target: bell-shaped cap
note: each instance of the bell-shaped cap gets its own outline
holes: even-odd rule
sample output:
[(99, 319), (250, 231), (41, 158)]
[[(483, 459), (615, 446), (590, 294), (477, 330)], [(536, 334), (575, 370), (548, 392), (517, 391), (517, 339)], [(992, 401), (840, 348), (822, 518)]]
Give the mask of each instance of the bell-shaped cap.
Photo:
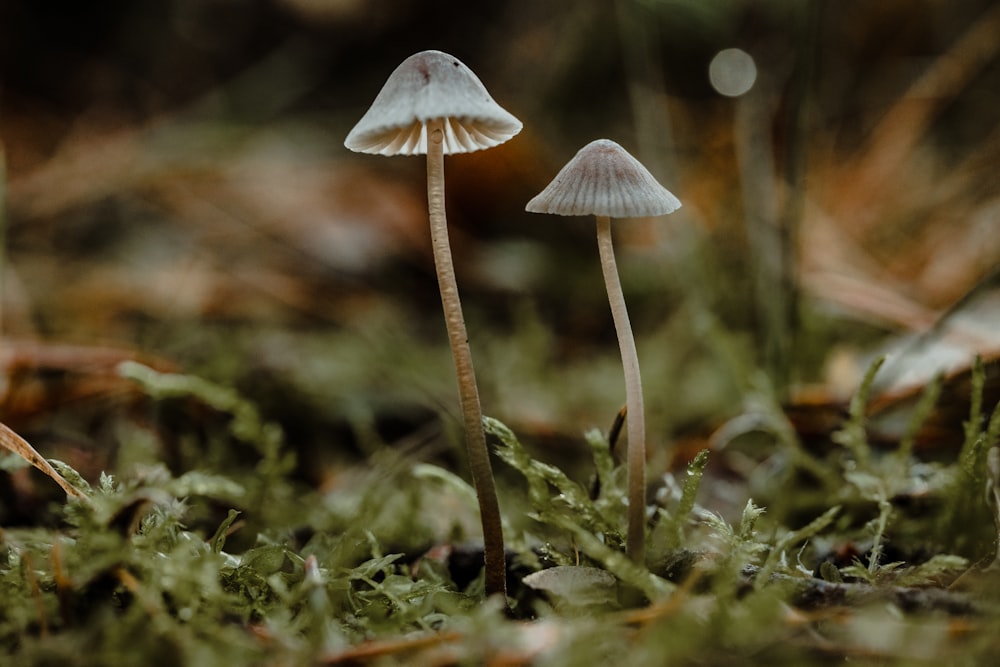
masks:
[(444, 154), (469, 152), (489, 148), (505, 142), (521, 130), (523, 124), (494, 101), (478, 77), (464, 64), (456, 58), (440, 51), (428, 50), (413, 55), (403, 61), (389, 77), (369, 109), (347, 136), (345, 146), (353, 151), (385, 155), (404, 155), (423, 154), (427, 152), (427, 122), (438, 119), (444, 121)]
[(681, 207), (681, 202), (657, 181), (640, 162), (614, 141), (602, 139), (587, 144), (568, 162), (544, 190), (527, 203), (526, 211), (570, 216), (581, 215), (592, 215), (622, 218), (656, 216), (670, 213)]

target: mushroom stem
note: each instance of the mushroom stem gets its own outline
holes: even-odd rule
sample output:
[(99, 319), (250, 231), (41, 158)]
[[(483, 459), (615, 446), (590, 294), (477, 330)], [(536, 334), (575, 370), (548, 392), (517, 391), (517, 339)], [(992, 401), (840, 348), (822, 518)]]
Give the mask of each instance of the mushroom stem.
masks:
[(628, 495), (628, 523), (626, 553), (632, 561), (639, 563), (644, 562), (645, 548), (645, 435), (644, 411), (640, 372), (637, 352), (621, 286), (613, 249), (610, 221), (609, 216), (596, 216), (598, 245), (604, 278), (620, 349), (625, 379), (626, 396)]
[(498, 593), (506, 595), (506, 568), (501, 516), (482, 421), (482, 413), (465, 322), (463, 316), (450, 248), (445, 210), (443, 142), (444, 136), (443, 121), (434, 119), (428, 126), (427, 166), (428, 184), (428, 203), (433, 253), (449, 340), (456, 370), (468, 452), (469, 465), (477, 495), (484, 539), (485, 591), (488, 596)]

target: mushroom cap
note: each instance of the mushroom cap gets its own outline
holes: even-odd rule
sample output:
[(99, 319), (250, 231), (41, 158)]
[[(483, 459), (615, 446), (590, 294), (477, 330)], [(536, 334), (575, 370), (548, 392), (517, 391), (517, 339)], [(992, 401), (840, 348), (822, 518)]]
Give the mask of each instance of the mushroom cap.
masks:
[(601, 138), (584, 146), (560, 171), (547, 187), (527, 203), (526, 211), (569, 216), (582, 215), (594, 215), (621, 218), (655, 216), (671, 213), (681, 207), (681, 202), (657, 181), (643, 165), (616, 142)]
[(428, 50), (410, 56), (394, 70), (368, 110), (346, 137), (345, 146), (353, 151), (385, 155), (411, 155), (427, 153), (427, 126), (429, 121), (439, 119), (444, 121), (444, 136), (443, 149), (445, 154), (469, 152), (489, 148), (507, 141), (521, 130), (523, 124), (494, 101), (478, 77), (457, 58), (436, 50)]

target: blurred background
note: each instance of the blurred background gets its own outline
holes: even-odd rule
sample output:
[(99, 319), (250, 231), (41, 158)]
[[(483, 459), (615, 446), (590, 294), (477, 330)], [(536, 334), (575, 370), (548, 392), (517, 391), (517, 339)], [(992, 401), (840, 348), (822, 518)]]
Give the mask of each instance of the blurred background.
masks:
[[(236, 386), (284, 429), (310, 481), (327, 484), (339, 461), (355, 459), (385, 444), (462, 464), (455, 386), (430, 256), (422, 159), (353, 155), (342, 142), (400, 60), (430, 47), (455, 55), (476, 72), (498, 102), (524, 122), (523, 132), (497, 149), (446, 158), (449, 223), (484, 408), (554, 457), (576, 457), (585, 428), (608, 429), (625, 398), (620, 362), (597, 259), (593, 221), (528, 215), (523, 207), (582, 145), (596, 138), (613, 138), (638, 157), (685, 205), (671, 217), (616, 223), (618, 259), (642, 362), (653, 465), (668, 466), (678, 441), (704, 438), (759, 391), (786, 403), (841, 405), (875, 351), (922, 333), (945, 346), (941, 363), (959, 369), (1000, 348), (997, 272), (1000, 261), (1000, 5), (984, 0), (759, 0), (457, 1), (371, 0), (99, 0), (88, 2), (3, 0), (0, 4), (0, 142), (5, 168), (0, 418), (46, 451), (63, 452), (90, 474), (115, 462), (122, 417), (140, 399), (114, 368), (130, 357)], [(892, 380), (921, 384), (941, 365), (920, 360), (899, 365)]]

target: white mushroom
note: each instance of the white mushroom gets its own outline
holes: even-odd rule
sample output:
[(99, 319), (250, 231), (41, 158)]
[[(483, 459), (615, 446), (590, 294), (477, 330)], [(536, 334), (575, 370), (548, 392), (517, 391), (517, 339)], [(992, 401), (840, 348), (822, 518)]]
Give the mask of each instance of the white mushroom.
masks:
[(404, 60), (390, 76), (369, 109), (347, 136), (345, 146), (353, 151), (384, 155), (412, 155), (429, 153), (429, 139), (436, 121), (440, 121), (442, 132), (442, 149), (444, 154), (471, 152), (492, 147), (507, 141), (522, 129), (521, 122), (495, 102), (477, 76), (459, 60), (445, 53), (431, 50), (418, 53)]
[(621, 353), (626, 385), (626, 411), (628, 442), (627, 458), (629, 514), (626, 548), (629, 557), (636, 562), (643, 561), (645, 550), (645, 422), (640, 372), (636, 348), (620, 282), (613, 250), (610, 217), (620, 218), (654, 216), (671, 213), (681, 206), (681, 202), (655, 179), (642, 164), (615, 142), (602, 139), (592, 142), (580, 150), (560, 171), (549, 185), (526, 205), (526, 211), (568, 216), (583, 215), (596, 215), (598, 244), (604, 278)]
[(404, 155), (427, 154), (428, 202), (433, 252), (448, 334), (456, 369), (471, 472), (478, 497), (484, 536), (485, 588), (487, 594), (506, 593), (506, 569), (501, 518), (482, 422), (482, 413), (465, 323), (452, 261), (445, 211), (443, 155), (486, 149), (507, 141), (520, 131), (523, 124), (493, 101), (482, 83), (470, 69), (453, 56), (434, 50), (417, 53), (404, 60), (390, 76), (369, 109), (347, 136), (345, 146), (354, 151), (384, 155)]

